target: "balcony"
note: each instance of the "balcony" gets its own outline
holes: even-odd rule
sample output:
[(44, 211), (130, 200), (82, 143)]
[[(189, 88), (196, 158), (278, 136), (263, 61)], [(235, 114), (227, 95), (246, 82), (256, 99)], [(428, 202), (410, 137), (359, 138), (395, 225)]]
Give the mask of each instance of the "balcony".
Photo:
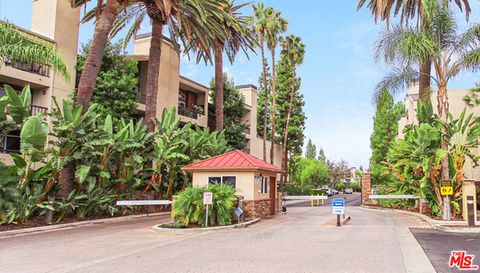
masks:
[(35, 74), (40, 75), (46, 77), (50, 77), (50, 67), (49, 65), (34, 63), (17, 62), (7, 58), (5, 58), (5, 66), (8, 66), (16, 69)]
[(188, 108), (179, 105), (178, 108), (178, 114), (186, 117), (194, 119), (198, 119), (198, 116), (204, 114), (204, 112), (199, 110)]
[(30, 115), (44, 114), (44, 116), (46, 116), (48, 109), (48, 108), (41, 106), (35, 105), (31, 105), (30, 111)]

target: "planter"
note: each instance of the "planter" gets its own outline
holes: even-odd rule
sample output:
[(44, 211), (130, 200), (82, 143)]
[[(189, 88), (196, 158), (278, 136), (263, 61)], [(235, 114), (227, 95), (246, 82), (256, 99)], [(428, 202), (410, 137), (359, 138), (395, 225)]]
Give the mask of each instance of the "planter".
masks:
[(250, 225), (254, 224), (260, 221), (260, 220), (261, 219), (257, 218), (246, 222), (225, 226), (221, 226), (207, 227), (205, 228), (201, 227), (197, 227), (193, 228), (184, 226), (176, 228), (177, 227), (165, 227), (165, 225), (174, 224), (171, 222), (172, 223), (163, 224), (159, 224), (152, 227), (153, 230), (158, 232), (162, 232), (185, 233), (196, 233), (210, 231), (214, 231), (231, 229), (240, 228), (245, 228)]

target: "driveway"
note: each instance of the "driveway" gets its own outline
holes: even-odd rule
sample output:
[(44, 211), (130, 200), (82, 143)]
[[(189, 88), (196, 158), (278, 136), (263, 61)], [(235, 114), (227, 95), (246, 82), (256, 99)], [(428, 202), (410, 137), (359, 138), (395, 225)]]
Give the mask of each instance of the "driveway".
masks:
[(166, 221), (166, 218), (153, 218), (134, 223), (106, 224), (0, 239), (0, 272), (370, 272), (396, 273), (407, 272), (434, 272), (434, 269), (418, 243), (410, 232), (408, 227), (428, 228), (427, 224), (417, 218), (398, 213), (355, 207), (347, 207), (347, 214), (353, 218), (347, 225), (339, 228), (334, 226), (335, 222), (330, 206), (321, 207), (291, 207), (286, 214), (264, 220), (248, 228), (184, 235), (178, 235), (171, 233), (159, 233), (152, 230), (150, 226)]

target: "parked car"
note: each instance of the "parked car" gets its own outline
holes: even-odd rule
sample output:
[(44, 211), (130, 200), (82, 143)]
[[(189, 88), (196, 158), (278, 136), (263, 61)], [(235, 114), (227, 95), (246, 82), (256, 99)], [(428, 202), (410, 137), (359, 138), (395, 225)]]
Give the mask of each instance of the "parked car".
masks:
[(346, 194), (352, 194), (353, 192), (353, 190), (351, 189), (345, 189), (344, 192)]
[(336, 195), (340, 192), (338, 190), (334, 189), (332, 190), (334, 195)]

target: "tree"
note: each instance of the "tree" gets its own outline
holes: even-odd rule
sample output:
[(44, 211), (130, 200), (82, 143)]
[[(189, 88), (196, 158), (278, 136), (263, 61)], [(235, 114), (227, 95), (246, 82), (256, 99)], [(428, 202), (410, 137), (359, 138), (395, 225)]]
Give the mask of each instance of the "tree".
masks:
[[(122, 5), (127, 4), (129, 0), (97, 0), (97, 5), (93, 12), (96, 19), (94, 36), (89, 49), (78, 85), (77, 92), (76, 103), (83, 106), (83, 111), (87, 111), (93, 93), (103, 57), (103, 53), (108, 41), (109, 35), (112, 29), (118, 14), (118, 12)], [(69, 0), (73, 3), (80, 3), (86, 5), (88, 0), (75, 1)]]
[[(136, 89), (138, 82), (137, 76), (138, 72), (137, 62), (133, 60), (125, 58), (121, 42), (114, 44), (107, 43), (102, 61), (102, 65), (97, 77), (97, 83), (93, 94), (92, 101), (98, 104), (97, 111), (101, 113), (103, 117), (110, 115), (117, 119), (122, 118), (132, 118), (137, 112), (136, 108), (137, 104), (138, 93)], [(81, 73), (88, 54), (90, 43), (83, 45), (77, 61), (77, 72)]]
[[(281, 55), (285, 57), (284, 61), (291, 67), (292, 71), (290, 94), (289, 107), (285, 124), (283, 146), (284, 144), (283, 161), (283, 169), (286, 170), (288, 169), (288, 146), (289, 126), (292, 118), (292, 114), (294, 105), (294, 98), (297, 92), (298, 81), (296, 77), (296, 66), (303, 63), (303, 59), (305, 54), (305, 45), (302, 43), (301, 38), (293, 35), (288, 36), (280, 40), (281, 46), (282, 46)], [(283, 174), (283, 178), (280, 183), (280, 192), (283, 192), (283, 182), (287, 178)]]
[[(161, 48), (164, 26), (168, 29), (172, 40), (176, 42), (181, 41), (186, 50), (194, 50), (198, 52), (203, 52), (202, 56), (210, 60), (212, 59), (209, 49), (213, 43), (213, 41), (219, 37), (227, 38), (221, 25), (219, 20), (208, 20), (209, 17), (215, 16), (222, 19), (226, 16), (224, 8), (229, 5), (229, 0), (201, 0), (197, 1), (189, 0), (165, 0), (161, 1), (153, 0), (141, 0), (132, 3), (126, 8), (120, 10), (120, 14), (116, 19), (111, 35), (115, 35), (122, 29), (128, 25), (130, 25), (124, 41), (125, 45), (138, 33), (142, 22), (147, 16), (151, 20), (152, 28), (147, 71), (145, 120), (148, 126), (148, 131), (151, 132), (155, 129), (154, 119), (156, 115), (158, 84), (160, 69)], [(90, 20), (92, 17), (92, 12), (86, 15), (84, 20)]]
[(383, 90), (379, 97), (374, 118), (373, 131), (370, 140), (370, 147), (372, 151), (372, 155), (370, 161), (370, 169), (382, 164), (386, 159), (388, 151), (398, 134), (398, 121), (403, 113), (403, 105), (399, 104), (395, 105), (392, 95), (387, 90)]
[(318, 159), (324, 163), (326, 163), (327, 160), (324, 152), (323, 147), (321, 147), (318, 154)]
[(312, 189), (316, 188), (327, 183), (329, 175), (327, 166), (320, 161), (314, 158), (297, 157), (293, 160), (296, 161), (295, 167), (296, 166), (295, 170), (292, 174), (291, 182), (300, 186), (302, 193), (306, 189)]
[(272, 128), (271, 139), (272, 145), (270, 151), (270, 161), (273, 165), (274, 160), (274, 156), (275, 147), (273, 143), (276, 143), (276, 103), (276, 67), (275, 54), (276, 50), (279, 40), (279, 35), (287, 30), (288, 22), (281, 17), (281, 12), (275, 11), (267, 18), (267, 26), (266, 30), (267, 46), (271, 53), (272, 67), (271, 80), (272, 102), (272, 113), (271, 118)]
[(316, 147), (311, 140), (310, 138), (309, 140), (306, 147), (305, 156), (306, 158), (315, 159), (316, 155)]
[(11, 61), (30, 64), (43, 64), (50, 65), (57, 72), (67, 78), (69, 73), (68, 69), (61, 57), (52, 46), (43, 42), (39, 39), (32, 36), (27, 36), (10, 23), (0, 22), (0, 59), (1, 63), (5, 63), (5, 61)]
[[(266, 8), (262, 2), (256, 5), (258, 6), (253, 5), (254, 15), (251, 23), (253, 28), (257, 35), (258, 42), (261, 50), (262, 66), (262, 80), (264, 88), (265, 96), (267, 98), (269, 98), (269, 89), (265, 88), (268, 84), (267, 83), (267, 61), (265, 57), (265, 38), (267, 34), (266, 31), (269, 16), (273, 13), (273, 8), (269, 7)], [(268, 120), (266, 114), (263, 118), (264, 125), (263, 130), (263, 160), (266, 161), (266, 156), (267, 152), (266, 148), (267, 130)], [(268, 108), (269, 100), (265, 100), (264, 109), (264, 113), (268, 113)]]
[[(224, 78), (222, 81), (224, 84), (224, 95), (223, 108), (225, 112), (224, 121), (225, 127), (223, 131), (228, 144), (233, 148), (238, 149), (243, 149), (246, 147), (247, 141), (245, 134), (246, 129), (248, 129), (248, 125), (244, 123), (243, 118), (247, 112), (244, 96), (235, 88), (235, 84), (232, 79), (229, 79), (227, 74), (224, 74)], [(216, 80), (212, 80), (210, 84), (210, 95), (214, 103), (208, 111), (212, 113), (216, 111), (215, 107), (217, 98), (216, 95)]]
[[(263, 138), (265, 131), (268, 139), (271, 133), (271, 124), (266, 123), (266, 130), (264, 130), (265, 126), (265, 123), (260, 121), (269, 120), (271, 119), (271, 111), (266, 111), (265, 105), (267, 102), (267, 94), (271, 94), (271, 85), (268, 84), (264, 87), (263, 80), (263, 71), (260, 76), (258, 81), (259, 83), (257, 103), (257, 135)], [(267, 69), (266, 81), (270, 83), (271, 75), (270, 70), (267, 64)], [(268, 100), (270, 101), (271, 95)]]
[[(447, 92), (449, 81), (464, 70), (475, 70), (480, 68), (480, 25), (476, 24), (461, 35), (457, 34), (455, 21), (451, 11), (439, 4), (435, 4), (430, 11), (431, 16), (426, 30), (416, 30), (397, 26), (383, 34), (378, 42), (377, 55), (382, 57), (386, 63), (393, 64), (398, 63), (400, 67), (395, 70), (383, 80), (377, 87), (377, 95), (385, 86), (393, 93), (406, 86), (413, 80), (418, 78), (419, 74), (409, 64), (432, 60), (435, 76), (431, 77), (437, 85), (437, 112), (442, 121), (448, 121), (449, 109)], [(448, 156), (443, 156), (442, 161), (442, 179), (449, 179), (449, 169)], [(449, 220), (448, 195), (447, 197), (444, 218)], [(447, 151), (449, 143), (442, 138), (441, 148)], [(446, 134), (445, 126), (441, 133)]]
[[(389, 27), (390, 19), (392, 12), (395, 16), (400, 14), (402, 24), (404, 21), (407, 25), (410, 20), (414, 20), (415, 16), (418, 16), (417, 27), (419, 22), (421, 30), (427, 30), (428, 26), (428, 21), (431, 13), (427, 10), (429, 6), (438, 2), (437, 0), (414, 0), (410, 1), (394, 0), (368, 0), (367, 8), (369, 9), (374, 16), (375, 24), (379, 18), (383, 21), (386, 21), (387, 27)], [(420, 68), (419, 87), (419, 96), (425, 103), (430, 103), (431, 69), (431, 60), (425, 60), (419, 64)], [(468, 0), (455, 0), (455, 3), (460, 10), (465, 10), (467, 21), (471, 10)], [(367, 0), (359, 0), (357, 8), (358, 9), (362, 8), (367, 2)], [(445, 4), (449, 3), (446, 1), (441, 1)]]

